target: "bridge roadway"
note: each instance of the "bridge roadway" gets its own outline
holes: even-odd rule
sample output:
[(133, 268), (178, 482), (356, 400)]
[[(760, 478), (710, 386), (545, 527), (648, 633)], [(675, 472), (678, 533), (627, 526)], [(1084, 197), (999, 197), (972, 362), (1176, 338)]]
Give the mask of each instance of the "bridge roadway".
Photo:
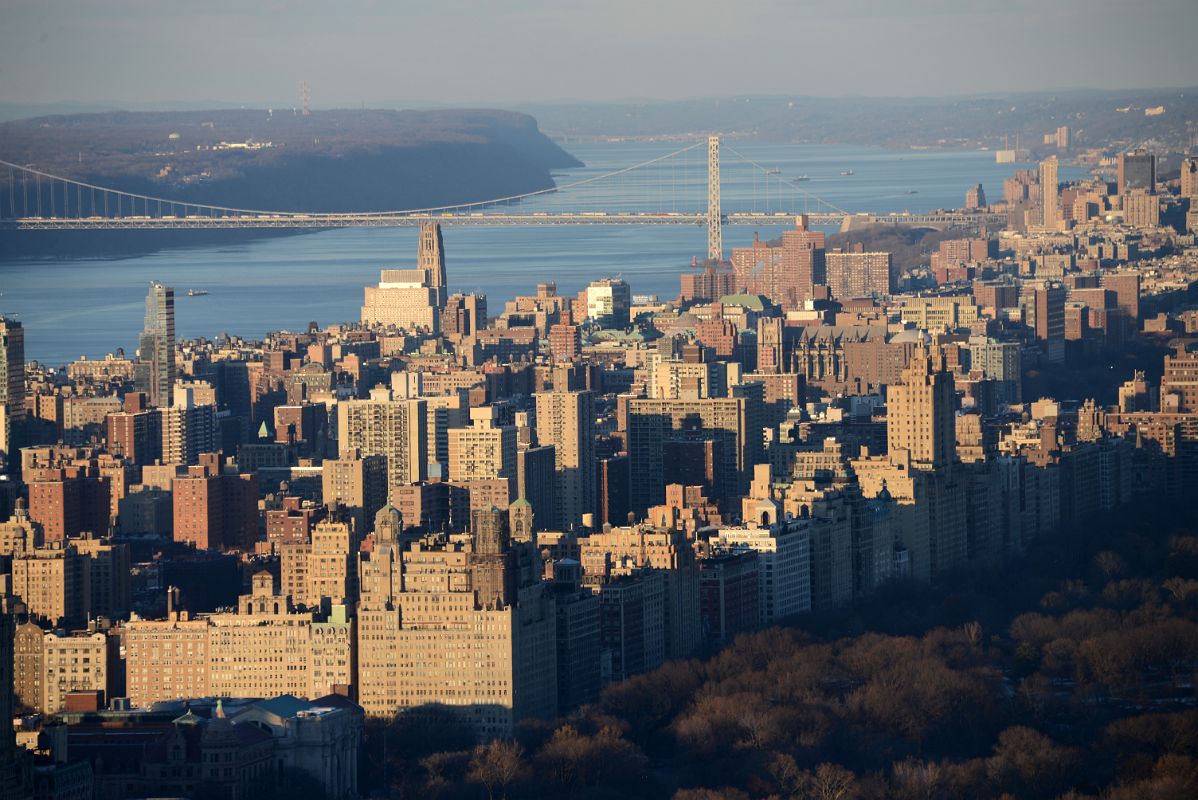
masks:
[[(168, 230), (207, 229), (309, 229), (413, 227), (432, 220), (446, 226), (663, 225), (706, 225), (706, 213), (637, 212), (626, 213), (384, 213), (226, 215), (87, 217), (25, 217), (0, 220), (0, 230)], [(915, 214), (847, 214), (818, 212), (806, 214), (811, 225), (839, 225), (843, 230), (872, 224), (921, 225), (939, 228), (1005, 224), (1004, 216), (984, 213), (938, 212)], [(723, 225), (790, 225), (797, 213), (729, 213), (722, 216)]]

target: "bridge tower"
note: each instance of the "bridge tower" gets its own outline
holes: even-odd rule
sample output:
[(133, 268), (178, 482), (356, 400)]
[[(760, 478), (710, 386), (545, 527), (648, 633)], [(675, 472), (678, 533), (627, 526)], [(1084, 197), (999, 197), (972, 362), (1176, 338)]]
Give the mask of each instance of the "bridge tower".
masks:
[(708, 258), (714, 261), (722, 261), (722, 229), (720, 187), (720, 166), (719, 162), (720, 140), (718, 136), (709, 136), (708, 141), (708, 196), (707, 219), (708, 243)]

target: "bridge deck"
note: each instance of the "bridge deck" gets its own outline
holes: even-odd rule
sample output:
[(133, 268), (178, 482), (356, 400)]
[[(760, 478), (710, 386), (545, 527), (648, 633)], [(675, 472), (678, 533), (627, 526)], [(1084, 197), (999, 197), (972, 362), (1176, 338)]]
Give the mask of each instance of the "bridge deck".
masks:
[[(656, 225), (707, 225), (705, 213), (546, 213), (504, 214), (490, 213), (446, 214), (299, 214), (256, 216), (245, 215), (173, 217), (169, 216), (81, 217), (27, 217), (0, 220), (0, 230), (60, 230), (285, 229), (385, 228), (418, 226), (423, 222), (434, 221), (447, 226)], [(921, 214), (863, 214), (811, 213), (806, 215), (812, 225), (906, 224), (944, 226), (970, 226), (1000, 224), (1005, 221), (999, 214), (934, 212)], [(761, 226), (792, 224), (798, 213), (730, 213), (722, 216), (722, 224)]]

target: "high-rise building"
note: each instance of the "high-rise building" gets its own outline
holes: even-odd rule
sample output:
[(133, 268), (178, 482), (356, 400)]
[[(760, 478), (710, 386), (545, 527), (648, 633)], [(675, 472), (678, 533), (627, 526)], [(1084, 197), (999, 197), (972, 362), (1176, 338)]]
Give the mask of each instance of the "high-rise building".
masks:
[[(15, 729), (9, 725), (4, 725), (0, 732), (0, 796), (20, 800), (34, 797), (32, 778), (32, 761), (30, 752), (17, 744)], [(15, 622), (12, 611), (13, 597), (0, 597), (0, 670), (0, 719), (12, 720), (14, 711), (14, 636)]]
[(581, 335), (579, 326), (559, 323), (551, 326), (549, 335), (550, 351), (555, 362), (573, 362), (582, 350)]
[(1039, 174), (1041, 213), (1041, 224), (1045, 227), (1055, 227), (1060, 220), (1059, 195), (1058, 160), (1056, 156), (1052, 156), (1040, 162)]
[(553, 586), (557, 618), (557, 647), (558, 713), (562, 715), (597, 699), (601, 688), (600, 617), (600, 601), (596, 594), (580, 585), (581, 577), (577, 561), (563, 559), (554, 563), (555, 580)]
[(972, 210), (984, 209), (987, 205), (985, 193), (981, 183), (978, 183), (966, 191), (965, 208)]
[(127, 616), (131, 605), (130, 553), (128, 544), (115, 542), (112, 538), (88, 535), (72, 539), (71, 543), (77, 552), (87, 560), (88, 580), (90, 587), (90, 613), (94, 616), (104, 616), (114, 620)]
[(902, 383), (889, 387), (887, 398), (887, 430), (888, 450), (892, 459), (898, 458), (901, 451), (909, 452), (911, 465), (919, 469), (932, 470), (947, 468), (951, 464), (955, 451), (955, 410), (956, 398), (952, 376), (944, 370), (934, 368), (931, 354), (924, 347), (916, 350), (902, 374)]
[(631, 293), (629, 285), (623, 280), (616, 278), (603, 278), (590, 283), (585, 291), (587, 318), (595, 321), (601, 328), (625, 329), (630, 323)]
[(1180, 195), (1184, 198), (1191, 198), (1191, 209), (1198, 205), (1194, 198), (1198, 198), (1198, 158), (1193, 157), (1183, 159), (1180, 170)]
[(376, 515), (374, 548), (360, 560), (361, 596), (358, 612), (358, 701), (369, 716), (390, 717), (400, 711), (421, 718), (429, 725), (459, 725), (484, 738), (510, 735), (516, 722), (525, 718), (551, 718), (557, 711), (556, 613), (548, 583), (517, 580), (514, 547), (532, 547), (531, 543), (512, 546), (491, 522), (477, 525), (499, 536), (428, 536), (402, 550), (399, 539), (404, 520), (393, 506), (386, 506)]
[(449, 297), (441, 316), (441, 330), (445, 336), (455, 341), (469, 338), (487, 327), (487, 295), (477, 294), (454, 294)]
[(1128, 152), (1120, 153), (1117, 160), (1117, 190), (1119, 194), (1125, 194), (1129, 191), (1139, 189), (1151, 194), (1155, 194), (1156, 188), (1156, 155), (1143, 148), (1139, 148)]
[(125, 641), (127, 692), (133, 706), (146, 707), (160, 701), (209, 696), (226, 697), (270, 697), (281, 694), (314, 699), (339, 690), (349, 691), (353, 684), (353, 621), (347, 618), (344, 606), (334, 605), (325, 613), (297, 610), (288, 596), (277, 594), (272, 575), (264, 571), (253, 575), (251, 593), (239, 596), (237, 610), (193, 618), (185, 611), (175, 609), (177, 590), (169, 590), (166, 620), (134, 620), (125, 624)]
[(11, 573), (12, 593), (24, 602), (30, 616), (39, 618), (53, 625), (64, 623), (82, 624), (89, 617), (91, 596), (90, 574), (86, 557), (82, 556), (69, 543), (60, 541), (30, 551), (24, 555), (12, 558)]
[(186, 476), (176, 478), (173, 482), (173, 502), (174, 512), (173, 533), (174, 541), (190, 543), (198, 549), (251, 548), (259, 535), (258, 488), (256, 475), (225, 474), (218, 454), (204, 454), (199, 465), (190, 467)]
[(1141, 189), (1131, 189), (1122, 195), (1123, 213), (1124, 222), (1131, 227), (1140, 228), (1154, 228), (1160, 226), (1160, 201), (1156, 195)]
[(755, 551), (745, 550), (739, 552), (721, 550), (700, 561), (700, 604), (703, 626), (706, 637), (716, 643), (727, 643), (739, 632), (757, 628), (760, 624), (760, 572), (758, 555)]
[(43, 634), (42, 664), (45, 676), (42, 686), (40, 709), (43, 714), (56, 714), (65, 708), (67, 693), (74, 691), (100, 692), (104, 697), (108, 696), (111, 676), (109, 668), (111, 645), (108, 634), (101, 632), (78, 632), (67, 634), (60, 630)]
[(180, 465), (194, 465), (201, 454), (216, 451), (216, 410), (215, 405), (197, 402), (195, 388), (186, 386), (175, 386), (172, 393), (173, 401), (169, 408), (158, 409), (159, 419), (157, 425), (161, 435), (161, 445), (159, 449), (164, 463)]
[(731, 260), (738, 290), (765, 296), (775, 303), (789, 309), (798, 308), (814, 296), (814, 286), (825, 284), (825, 233), (809, 230), (806, 215), (799, 215), (795, 229), (784, 231), (779, 246), (756, 238), (751, 248), (734, 248)]
[(26, 399), (24, 347), (24, 331), (20, 322), (0, 315), (0, 472), (4, 469), (6, 463), (16, 463), (16, 455), (23, 440), (21, 436), (27, 416)]
[(440, 227), (438, 223), (426, 222), (421, 225), (419, 237), (418, 263), (416, 269), (388, 269), (381, 272), (380, 283), (374, 287), (366, 287), (364, 302), (361, 311), (361, 320), (364, 325), (392, 326), (404, 329), (422, 329), (434, 332), (440, 331), (441, 316), (447, 302), (447, 286), (444, 251)]
[(43, 530), (41, 525), (29, 518), (26, 501), (22, 498), (15, 500), (13, 514), (6, 522), (0, 522), (0, 556), (7, 557), (24, 554), (43, 544)]
[(702, 301), (715, 301), (727, 295), (734, 294), (736, 290), (736, 276), (728, 267), (728, 262), (715, 265), (706, 265), (701, 273), (683, 273), (680, 277), (680, 299), (686, 303)]
[(16, 627), (14, 638), (14, 694), (19, 710), (31, 713), (40, 709), (43, 699), (42, 687), (45, 680), (44, 669), (44, 629), (32, 622), (26, 622)]
[(826, 254), (827, 285), (833, 296), (841, 300), (878, 295), (890, 295), (893, 291), (891, 254), (887, 252), (835, 252)]
[(1017, 342), (1000, 341), (980, 336), (971, 336), (968, 342), (971, 369), (981, 371), (986, 378), (993, 379), (999, 383), (999, 390), (997, 400), (1001, 403), (1018, 403), (1022, 401), (1021, 345)]
[(162, 436), (161, 425), (164, 417), (158, 410), (147, 408), (148, 397), (142, 392), (131, 392), (125, 397), (122, 411), (108, 415), (106, 422), (106, 436), (109, 449), (115, 455), (121, 456), (137, 467), (162, 461)]
[(338, 404), (338, 426), (339, 448), (342, 455), (355, 451), (365, 455), (381, 455), (387, 458), (388, 491), (392, 492), (397, 485), (417, 483), (427, 477), (428, 457), (428, 421), (427, 402), (422, 399), (402, 400), (394, 399), (390, 389), (378, 387), (371, 391), (370, 399), (343, 401)]
[(361, 536), (355, 533), (348, 521), (330, 519), (317, 524), (312, 533), (310, 543), (305, 546), (305, 567), (303, 571), (304, 579), (300, 591), (291, 597), (296, 604), (318, 609), (323, 604), (353, 606), (357, 599), (357, 568), (356, 559)]
[(634, 574), (643, 569), (654, 569), (665, 575), (665, 632), (667, 657), (676, 658), (689, 656), (700, 643), (699, 570), (693, 546), (683, 531), (661, 531), (638, 526), (614, 528), (594, 533), (580, 540), (584, 581), (592, 585), (601, 585), (622, 575)]
[(617, 576), (598, 586), (600, 624), (600, 643), (605, 655), (601, 678), (604, 685), (658, 668), (664, 661), (666, 656), (666, 603), (665, 574), (661, 571), (649, 569), (635, 571)]
[(525, 499), (531, 506), (541, 527), (548, 527), (556, 517), (556, 449), (552, 444), (520, 449), (517, 454), (517, 486), (515, 492), (516, 497)]
[(627, 455), (619, 455), (599, 459), (597, 467), (597, 477), (598, 483), (595, 525), (600, 527), (605, 524), (620, 524), (625, 521), (630, 510), (630, 460)]
[(704, 399), (673, 399), (621, 398), (621, 428), (627, 432), (627, 448), (630, 459), (631, 504), (633, 512), (643, 513), (652, 506), (661, 504), (664, 498), (667, 472), (666, 455), (669, 443), (698, 443), (702, 452), (710, 452), (710, 467), (713, 497), (723, 503), (729, 502), (747, 487), (748, 470), (762, 459), (763, 391), (751, 392), (747, 387), (763, 388), (760, 383), (732, 386), (733, 396)]
[(555, 506), (553, 515), (543, 521), (546, 527), (564, 529), (581, 523), (582, 515), (592, 513), (595, 507), (596, 475), (596, 457), (594, 439), (595, 410), (593, 393), (589, 391), (572, 392), (555, 391), (536, 393), (536, 419), (537, 439), (540, 446), (553, 445), (555, 458)]
[(369, 526), (378, 510), (386, 503), (388, 494), (387, 459), (381, 455), (361, 455), (358, 451), (344, 453), (339, 459), (326, 459), (322, 466), (322, 498), (326, 504), (338, 503), (352, 521), (354, 529), (360, 537), (369, 532)]
[(941, 241), (936, 252), (931, 255), (931, 266), (934, 271), (940, 268), (955, 266), (962, 264), (976, 264), (990, 257), (992, 244), (987, 237), (978, 237), (962, 239), (952, 239)]
[(811, 610), (811, 545), (810, 526), (807, 520), (795, 519), (779, 520), (777, 504), (767, 500), (764, 520), (756, 518), (746, 520), (745, 525), (721, 528), (716, 536), (711, 537), (712, 546), (728, 552), (754, 551), (758, 554), (759, 577), (757, 583), (759, 594), (758, 606), (761, 625), (769, 625), (791, 616)]
[[(276, 593), (273, 578), (267, 571), (253, 575), (251, 594), (240, 596), (237, 613), (217, 613), (208, 618), (209, 693), (219, 697), (270, 697), (284, 693), (307, 698), (320, 697), (333, 689), (329, 684), (314, 686), (312, 666), (312, 626), (315, 614), (296, 610), (288, 597)], [(350, 653), (348, 641), (345, 654), (348, 667)]]
[(1051, 363), (1061, 363), (1065, 357), (1064, 339), (1065, 335), (1065, 314), (1066, 288), (1059, 283), (1044, 282), (1024, 284), (1021, 288), (1021, 304), (1024, 310), (1025, 321), (1034, 331), (1044, 350), (1045, 358)]
[(156, 702), (198, 697), (211, 696), (209, 677), (209, 621), (203, 618), (194, 618), (186, 611), (175, 607), (178, 601), (178, 590), (168, 589), (168, 603), (166, 620), (133, 620), (125, 624), (126, 692), (132, 706), (146, 708)]
[(81, 469), (43, 470), (42, 479), (29, 482), (29, 517), (43, 528), (43, 541), (52, 542), (76, 536), (85, 531), (101, 535), (108, 532), (110, 521), (110, 483), (107, 478), (85, 475)]
[(1101, 277), (1100, 284), (1102, 288), (1114, 292), (1116, 306), (1134, 322), (1139, 322), (1140, 310), (1139, 306), (1141, 283), (1141, 274), (1137, 271), (1126, 272), (1105, 272)]
[(1177, 346), (1175, 353), (1164, 356), (1164, 373), (1161, 379), (1160, 389), (1163, 408), (1170, 395), (1173, 399), (1172, 408), (1178, 413), (1189, 414), (1198, 413), (1198, 351), (1189, 349), (1184, 342)]
[(143, 331), (139, 343), (136, 373), (138, 389), (146, 393), (154, 406), (165, 407), (172, 404), (172, 390), (176, 374), (175, 361), (175, 324), (174, 289), (157, 282), (152, 282), (147, 296)]
[(449, 477), (451, 481), (462, 482), (500, 478), (509, 480), (509, 489), (514, 488), (517, 475), (517, 432), (515, 426), (499, 424), (498, 408), (492, 406), (483, 406), (470, 409), (471, 427), (449, 429)]

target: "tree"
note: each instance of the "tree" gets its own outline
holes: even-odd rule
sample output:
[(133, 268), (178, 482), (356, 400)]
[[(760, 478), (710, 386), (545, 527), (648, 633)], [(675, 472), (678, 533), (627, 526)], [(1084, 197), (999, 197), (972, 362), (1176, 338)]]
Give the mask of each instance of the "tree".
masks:
[(508, 789), (527, 769), (523, 759), (525, 750), (518, 742), (507, 740), (496, 740), (484, 745), (478, 746), (474, 751), (467, 774), (467, 779), (473, 782), (482, 784), (486, 789), (490, 800), (495, 800), (497, 790), (499, 798), (506, 798)]
[(1058, 744), (1035, 729), (1016, 725), (1001, 732), (993, 756), (987, 762), (987, 772), (995, 785), (1021, 796), (1050, 794), (1066, 788), (1067, 778), (1078, 761), (1076, 751)]
[(812, 772), (807, 772), (800, 778), (797, 796), (814, 800), (852, 800), (860, 796), (856, 774), (838, 764), (822, 763)]

